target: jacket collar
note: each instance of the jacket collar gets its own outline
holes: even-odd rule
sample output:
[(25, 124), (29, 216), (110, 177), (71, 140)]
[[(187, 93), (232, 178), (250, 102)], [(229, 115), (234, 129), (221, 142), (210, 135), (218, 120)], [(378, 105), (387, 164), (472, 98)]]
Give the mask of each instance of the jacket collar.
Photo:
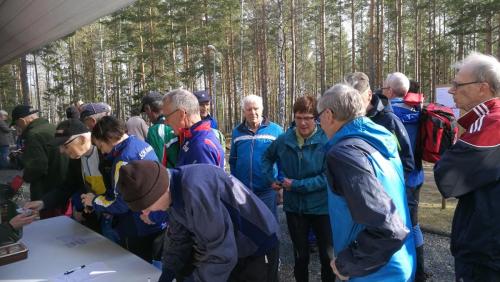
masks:
[[(246, 124), (246, 120), (242, 120), (244, 121), (238, 126), (238, 130), (242, 132), (246, 132), (253, 133), (248, 128)], [(265, 127), (269, 126), (270, 122), (266, 117), (263, 117), (263, 119), (257, 131), (264, 127)]]
[(377, 94), (373, 94), (370, 103), (372, 106), (372, 107), (368, 112), (367, 110), (366, 116), (371, 118), (375, 116), (381, 112), (384, 111), (385, 107), (383, 102), (381, 98)]
[(156, 120), (156, 121), (153, 122), (153, 124), (164, 124), (165, 119), (164, 115), (160, 115)]
[(25, 128), (27, 129), (23, 130), (22, 136), (25, 137), (25, 134), (34, 128), (39, 126), (43, 124), (47, 124), (48, 122), (49, 121), (44, 118), (38, 118), (34, 120)]
[[(285, 136), (285, 143), (289, 146), (294, 147), (298, 146), (297, 138), (296, 133), (296, 127), (291, 127), (286, 131)], [(316, 125), (316, 127), (315, 131), (310, 137), (305, 139), (304, 146), (307, 145), (317, 144), (321, 143), (321, 136), (323, 132), (319, 125)]]
[(203, 131), (207, 131), (211, 130), (211, 126), (210, 121), (202, 120), (200, 120), (189, 128), (185, 128), (181, 129), (179, 136), (180, 142), (180, 144), (182, 144), (187, 140), (191, 139), (194, 136), (199, 132)]
[(491, 99), (477, 105), (468, 112), (458, 119), (458, 123), (465, 129), (469, 131), (470, 127), (478, 120), (486, 116), (491, 112), (496, 110), (500, 110), (500, 98), (496, 97)]

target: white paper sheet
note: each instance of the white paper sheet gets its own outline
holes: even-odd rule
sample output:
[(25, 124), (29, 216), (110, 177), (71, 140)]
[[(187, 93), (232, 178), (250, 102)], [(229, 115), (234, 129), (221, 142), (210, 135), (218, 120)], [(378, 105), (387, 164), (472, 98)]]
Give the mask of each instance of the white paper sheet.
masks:
[(112, 269), (102, 262), (94, 262), (96, 263), (89, 264), (82, 267), (77, 267), (72, 269), (68, 269), (66, 272), (50, 278), (50, 281), (59, 282), (74, 282), (87, 281), (91, 281), (97, 278), (101, 278), (104, 275), (110, 275), (117, 272)]

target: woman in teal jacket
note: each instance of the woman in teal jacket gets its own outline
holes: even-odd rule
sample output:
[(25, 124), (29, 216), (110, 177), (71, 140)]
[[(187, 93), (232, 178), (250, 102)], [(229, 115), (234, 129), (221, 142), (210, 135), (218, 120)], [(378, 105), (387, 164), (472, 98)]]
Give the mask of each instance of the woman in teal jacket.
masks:
[[(298, 99), (294, 105), (294, 121), (295, 125), (290, 128), (269, 146), (262, 159), (262, 172), (275, 190), (284, 189), (284, 209), (286, 213), (287, 223), (294, 250), (294, 257), (295, 261), (294, 274), (296, 281), (308, 281), (309, 246), (308, 237), (309, 230), (312, 228), (317, 238), (318, 247), (320, 256), (322, 281), (334, 281), (333, 271), (330, 267), (330, 259), (327, 252), (332, 249), (331, 227), (328, 214), (327, 187), (324, 164), (325, 154), (324, 147), (327, 141), (327, 137), (317, 123), (316, 98), (309, 96), (303, 96)], [(272, 168), (275, 162), (280, 162), (280, 171), (284, 178), (278, 179), (274, 176)]]

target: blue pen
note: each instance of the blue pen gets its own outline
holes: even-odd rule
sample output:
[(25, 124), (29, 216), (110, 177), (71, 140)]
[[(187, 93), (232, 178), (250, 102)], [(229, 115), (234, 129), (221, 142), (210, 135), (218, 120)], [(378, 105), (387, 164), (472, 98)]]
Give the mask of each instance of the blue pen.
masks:
[(78, 270), (85, 268), (86, 265), (82, 265), (79, 267), (75, 268), (68, 271), (64, 272), (64, 275), (68, 275)]

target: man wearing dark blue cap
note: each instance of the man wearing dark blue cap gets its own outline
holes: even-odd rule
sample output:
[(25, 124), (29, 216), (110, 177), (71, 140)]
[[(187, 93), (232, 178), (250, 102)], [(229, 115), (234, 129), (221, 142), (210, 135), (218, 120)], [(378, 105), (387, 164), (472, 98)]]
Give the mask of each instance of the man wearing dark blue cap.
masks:
[(95, 125), (102, 117), (107, 116), (111, 114), (111, 108), (108, 104), (104, 103), (100, 102), (102, 103), (91, 103), (85, 104), (81, 106), (80, 120), (90, 129), (88, 130), (92, 130)]
[(199, 90), (201, 91), (196, 91), (192, 93), (197, 97), (200, 108), (200, 115), (202, 120), (209, 120), (211, 124), (211, 128), (218, 129), (218, 124), (216, 120), (210, 114), (210, 110), (211, 98), (207, 90)]
[[(23, 180), (30, 183), (30, 194), (31, 200), (39, 200), (48, 192), (61, 184), (64, 180), (68, 163), (68, 159), (59, 152), (58, 147), (51, 145), (54, 139), (55, 127), (45, 119), (38, 116), (37, 111), (26, 105), (17, 105), (12, 112), (12, 125), (14, 125), (22, 132), (21, 137), (24, 141), (24, 145), (22, 157), (22, 162), (24, 166), (23, 175)], [(62, 210), (55, 209), (46, 211), (40, 214), (42, 218), (59, 215)]]

